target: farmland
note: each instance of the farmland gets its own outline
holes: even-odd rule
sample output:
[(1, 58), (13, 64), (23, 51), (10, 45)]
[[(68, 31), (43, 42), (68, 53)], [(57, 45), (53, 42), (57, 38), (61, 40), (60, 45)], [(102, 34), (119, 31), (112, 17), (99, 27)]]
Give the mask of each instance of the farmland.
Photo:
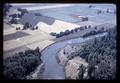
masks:
[[(9, 64), (6, 60), (10, 58), (10, 64), (11, 63), (15, 65), (16, 65), (16, 61), (15, 63), (15, 64), (11, 62), (11, 60), (17, 61), (20, 65), (23, 59), (24, 62), (24, 57), (27, 61), (27, 63), (29, 63), (29, 59), (31, 64), (32, 64), (32, 58), (34, 59), (33, 62), (35, 61), (39, 63), (39, 58), (40, 60), (40, 64), (36, 64), (40, 68), (34, 67), (36, 68), (31, 70), (33, 78), (31, 79), (73, 79), (71, 78), (77, 79), (81, 79), (80, 76), (76, 76), (82, 74), (82, 72), (78, 73), (79, 66), (81, 66), (83, 57), (85, 57), (81, 55), (82, 57), (78, 57), (78, 55), (72, 54), (73, 51), (77, 52), (78, 51), (71, 46), (75, 44), (79, 45), (78, 48), (80, 50), (79, 46), (84, 45), (84, 42), (94, 41), (96, 39), (98, 39), (97, 42), (101, 39), (98, 38), (103, 38), (104, 40), (103, 44), (98, 44), (98, 46), (94, 45), (92, 42), (91, 48), (95, 48), (95, 46), (97, 47), (96, 50), (100, 48), (99, 46), (102, 46), (107, 45), (112, 47), (105, 49), (105, 47), (103, 47), (108, 55), (109, 53), (105, 50), (109, 50), (112, 48), (115, 55), (115, 46), (110, 43), (114, 42), (115, 38), (115, 34), (114, 28), (116, 28), (116, 8), (115, 4), (11, 4), (10, 10), (7, 13), (3, 12), (5, 13), (3, 27), (3, 57), (11, 70), (12, 72), (12, 65)], [(60, 50), (63, 50), (67, 45), (66, 51), (69, 52), (68, 55), (62, 56), (65, 54), (63, 53), (59, 54)], [(68, 64), (63, 66), (59, 61), (63, 61), (65, 57), (65, 59), (67, 58)], [(41, 72), (40, 74), (40, 78), (37, 74), (42, 71), (40, 71), (43, 64), (45, 68), (41, 75)], [(83, 62), (87, 62), (88, 67), (90, 63), (90, 61), (86, 61), (86, 59), (85, 58)], [(40, 56), (35, 50), (37, 46), (37, 52), (39, 49)], [(64, 56), (68, 56), (70, 55), (71, 53), (71, 55), (70, 59), (66, 57)], [(111, 36), (109, 30), (112, 30), (113, 28), (113, 32), (111, 32)], [(105, 41), (109, 41), (109, 44), (106, 44)], [(86, 49), (90, 46), (88, 45), (87, 44)], [(84, 52), (84, 48), (81, 53), (85, 53)], [(75, 75), (71, 76), (75, 71)], [(92, 52), (94, 57), (96, 57), (93, 52)], [(21, 59), (20, 59), (22, 55), (23, 56), (25, 56)], [(79, 68), (81, 68), (84, 70), (83, 66)], [(16, 75), (18, 78), (19, 79), (19, 75)], [(112, 42), (112, 36), (114, 40)], [(33, 71), (36, 70), (33, 74), (32, 70)], [(13, 57), (19, 57), (15, 60), (16, 58)], [(108, 36), (110, 38), (105, 38)], [(74, 64), (78, 66), (76, 66), (72, 65)], [(70, 73), (69, 74), (70, 71), (74, 71)], [(8, 72), (6, 67), (6, 71)], [(36, 57), (33, 56), (36, 55)], [(14, 67), (13, 70), (15, 70)], [(69, 47), (70, 44), (70, 49)], [(32, 51), (34, 50), (35, 52)], [(112, 60), (115, 61), (117, 60)], [(77, 68), (72, 68), (75, 67)]]

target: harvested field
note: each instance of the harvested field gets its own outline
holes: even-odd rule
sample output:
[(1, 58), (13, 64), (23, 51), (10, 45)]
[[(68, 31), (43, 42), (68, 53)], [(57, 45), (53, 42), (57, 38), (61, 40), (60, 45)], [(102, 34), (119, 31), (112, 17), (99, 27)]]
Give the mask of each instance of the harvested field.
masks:
[(20, 38), (26, 36), (30, 35), (29, 34), (24, 32), (15, 32), (17, 33), (13, 33), (8, 35), (4, 35), (4, 41), (12, 40), (15, 39)]
[(18, 48), (11, 49), (7, 51), (4, 51), (4, 55), (3, 58), (5, 58), (10, 57), (16, 55), (14, 54), (20, 52), (24, 52), (24, 51), (29, 49), (29, 48), (25, 46), (20, 46), (22, 47), (16, 47)]
[(4, 41), (3, 44), (4, 47), (3, 48), (4, 51), (7, 51), (21, 46), (26, 45), (24, 44), (19, 42), (19, 41), (14, 40), (10, 40), (8, 41)]
[(54, 32), (57, 33), (64, 32), (66, 30), (71, 30), (77, 27), (80, 27), (80, 25), (75, 24), (61, 21), (59, 20), (55, 20), (55, 21), (52, 25), (48, 25), (42, 22), (40, 22), (37, 24), (38, 28), (39, 26), (41, 30), (48, 33)]

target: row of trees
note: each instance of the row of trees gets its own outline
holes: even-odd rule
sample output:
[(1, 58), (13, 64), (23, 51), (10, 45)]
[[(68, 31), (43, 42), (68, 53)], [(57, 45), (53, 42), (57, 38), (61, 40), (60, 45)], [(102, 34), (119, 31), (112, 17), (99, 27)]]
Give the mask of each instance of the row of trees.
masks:
[(26, 79), (27, 74), (28, 75), (33, 71), (34, 71), (37, 66), (42, 63), (40, 56), (41, 58), (41, 54), (38, 47), (34, 50), (26, 50), (25, 52), (21, 52), (17, 53), (12, 57), (5, 58), (3, 62), (3, 71), (4, 79)]
[[(115, 10), (112, 12), (110, 11), (112, 10), (108, 9), (107, 8), (106, 13), (114, 13), (115, 14), (116, 14), (116, 10)], [(97, 10), (97, 14), (105, 13), (105, 11), (99, 10)]]
[[(97, 10), (97, 14), (101, 14), (103, 12), (105, 12), (106, 11), (99, 10)], [(107, 13), (112, 13), (110, 9), (108, 8), (107, 7), (106, 12)], [(91, 8), (96, 6), (91, 5), (90, 5), (87, 7)], [(116, 14), (116, 10), (114, 10), (113, 13)]]
[[(116, 77), (116, 28), (111, 28), (113, 29), (107, 30), (108, 34), (105, 36), (99, 38), (95, 38), (95, 39), (85, 43), (85, 44), (81, 46), (83, 48), (78, 49), (80, 50), (76, 52), (71, 55), (78, 56), (79, 56), (83, 58), (89, 63), (88, 72), (88, 77), (85, 79), (105, 79), (103, 80), (115, 79)], [(81, 76), (82, 74), (80, 73), (79, 79), (83, 78)], [(83, 68), (79, 68), (81, 69)], [(83, 70), (79, 70), (81, 71)], [(83, 71), (84, 73), (84, 70)]]
[(29, 28), (31, 28), (33, 30), (37, 30), (38, 28), (38, 26), (34, 27), (31, 26), (33, 25), (30, 25), (27, 21), (23, 27), (23, 30), (25, 30)]
[[(94, 30), (87, 33), (82, 36), (83, 38), (86, 37), (94, 35), (105, 32), (104, 27), (100, 28), (102, 29), (96, 31)], [(97, 27), (94, 28), (97, 29)]]
[[(26, 24), (24, 25), (22, 30), (25, 30), (30, 28), (32, 30), (38, 30), (38, 26), (34, 27), (33, 27), (27, 22), (28, 23), (24, 23)], [(20, 30), (20, 27), (16, 27), (16, 30)]]
[[(62, 37), (62, 36), (65, 36), (76, 32), (75, 32), (82, 31), (82, 30), (90, 29), (91, 27), (90, 25), (88, 26), (79, 27), (71, 30), (67, 30), (65, 32), (61, 32), (57, 34), (57, 33), (54, 33), (54, 32), (50, 33), (52, 36), (56, 36), (56, 38)], [(96, 34), (103, 33), (105, 30), (103, 26), (100, 30), (97, 30), (97, 26), (94, 27), (95, 30), (91, 31), (83, 35), (82, 37), (87, 37), (92, 35), (96, 35)], [(97, 30), (97, 31), (96, 30)]]
[(65, 32), (61, 32), (57, 34), (58, 33), (51, 32), (53, 33), (49, 33), (53, 36), (57, 36), (55, 37), (57, 38), (68, 35), (73, 33), (87, 29), (90, 29), (91, 28), (90, 24), (89, 26), (78, 27), (74, 29), (70, 30), (66, 30)]

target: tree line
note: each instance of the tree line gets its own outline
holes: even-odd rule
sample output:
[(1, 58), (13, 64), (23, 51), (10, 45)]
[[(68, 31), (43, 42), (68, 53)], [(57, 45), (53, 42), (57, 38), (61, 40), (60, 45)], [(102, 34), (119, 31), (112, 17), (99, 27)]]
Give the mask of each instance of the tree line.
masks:
[(56, 36), (56, 38), (57, 38), (68, 35), (73, 33), (87, 29), (90, 29), (91, 28), (90, 24), (89, 26), (84, 26), (78, 27), (74, 29), (70, 30), (66, 30), (65, 32), (61, 32), (57, 34), (57, 33), (54, 32), (50, 33), (52, 36)]
[[(86, 60), (89, 64), (88, 71), (88, 75), (86, 79), (94, 79), (98, 80), (102, 79), (104, 80), (115, 79), (116, 77), (116, 27), (113, 28), (108, 30), (106, 30), (108, 34), (107, 35), (102, 37), (96, 38), (93, 40), (91, 40), (80, 46), (83, 48), (78, 49), (80, 50), (74, 53), (72, 53), (72, 56), (79, 56)], [(82, 76), (80, 72), (79, 79), (83, 79), (84, 78), (80, 76)], [(83, 68), (79, 67), (81, 68), (79, 69), (85, 69)], [(79, 70), (82, 71), (84, 72), (84, 70)]]
[[(52, 36), (56, 36), (56, 38), (62, 37), (79, 31), (82, 31), (87, 29), (90, 29), (91, 28), (90, 24), (89, 26), (81, 26), (81, 27), (77, 27), (78, 28), (72, 29), (72, 30), (67, 30), (65, 32), (55, 33), (55, 32), (50, 33)], [(93, 30), (85, 34), (82, 37), (84, 38), (84, 37), (87, 37), (90, 36), (105, 32), (105, 30), (103, 26), (100, 30), (97, 30), (97, 26), (94, 27), (95, 30)], [(93, 27), (92, 27), (93, 28)], [(96, 31), (97, 30), (97, 31)]]
[(41, 56), (41, 52), (40, 52), (38, 47), (34, 50), (26, 50), (25, 52), (21, 52), (17, 53), (12, 57), (5, 58), (3, 61), (3, 73), (4, 79), (26, 79), (26, 76), (30, 74), (31, 72), (35, 70), (38, 65), (42, 63)]

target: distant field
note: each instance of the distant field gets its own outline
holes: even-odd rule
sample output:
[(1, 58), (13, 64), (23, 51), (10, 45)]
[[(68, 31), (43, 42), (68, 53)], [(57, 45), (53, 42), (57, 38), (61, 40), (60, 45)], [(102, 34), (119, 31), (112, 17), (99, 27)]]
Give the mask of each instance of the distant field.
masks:
[[(76, 4), (66, 7), (53, 8), (49, 9), (50, 8), (42, 10), (41, 9), (37, 10), (33, 10), (29, 12), (35, 13), (33, 12), (41, 13), (43, 15), (55, 18), (55, 19), (71, 23), (79, 24), (79, 25), (81, 24), (78, 17), (75, 18), (74, 16), (87, 16), (90, 22), (97, 23), (101, 23), (111, 20), (116, 19), (116, 14), (112, 13), (111, 14), (107, 13), (106, 12), (101, 14), (97, 14), (97, 10), (101, 10), (105, 9), (103, 10), (106, 11), (108, 7), (112, 12), (115, 10), (116, 10), (116, 6), (113, 4)], [(95, 7), (90, 8), (89, 9), (89, 5), (93, 5)]]

